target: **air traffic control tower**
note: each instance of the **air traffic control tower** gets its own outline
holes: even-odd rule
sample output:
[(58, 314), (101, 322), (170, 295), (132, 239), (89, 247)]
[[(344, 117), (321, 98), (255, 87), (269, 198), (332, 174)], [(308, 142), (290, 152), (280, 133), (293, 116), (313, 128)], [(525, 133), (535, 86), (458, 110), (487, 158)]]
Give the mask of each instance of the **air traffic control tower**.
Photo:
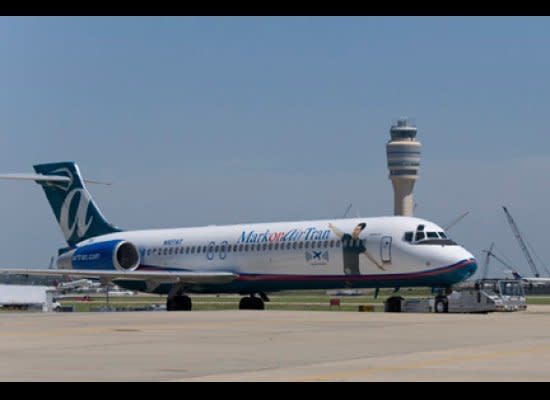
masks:
[(406, 119), (399, 119), (396, 125), (392, 125), (390, 129), (391, 139), (386, 146), (389, 177), (391, 179), (394, 191), (394, 215), (413, 216), (413, 189), (418, 176), (421, 154), (421, 143), (416, 140), (417, 129)]

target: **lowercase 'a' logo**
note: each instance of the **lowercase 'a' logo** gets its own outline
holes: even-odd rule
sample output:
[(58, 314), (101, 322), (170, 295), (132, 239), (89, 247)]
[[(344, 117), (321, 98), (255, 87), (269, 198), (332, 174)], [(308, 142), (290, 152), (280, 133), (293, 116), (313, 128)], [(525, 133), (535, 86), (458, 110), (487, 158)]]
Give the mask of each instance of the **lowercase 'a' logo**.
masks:
[[(64, 201), (61, 208), (59, 223), (66, 239), (70, 240), (74, 233), (76, 228), (77, 239), (83, 238), (93, 221), (93, 216), (91, 216), (87, 222), (86, 217), (89, 205), (91, 202), (91, 197), (85, 189), (81, 188), (76, 188), (69, 192)], [(71, 207), (74, 197), (78, 192), (80, 195), (77, 210), (74, 216), (74, 220), (70, 221), (69, 211)]]

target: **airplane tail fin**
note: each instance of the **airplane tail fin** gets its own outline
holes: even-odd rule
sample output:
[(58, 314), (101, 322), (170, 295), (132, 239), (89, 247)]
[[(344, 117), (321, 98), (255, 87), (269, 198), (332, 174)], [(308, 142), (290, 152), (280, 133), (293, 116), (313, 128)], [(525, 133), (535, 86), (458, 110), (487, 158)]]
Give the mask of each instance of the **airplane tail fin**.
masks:
[(34, 169), (37, 174), (27, 179), (33, 179), (42, 186), (52, 209), (69, 246), (73, 246), (77, 243), (95, 236), (122, 231), (108, 222), (107, 222), (84, 185), (78, 166), (73, 162), (59, 162), (34, 165)]

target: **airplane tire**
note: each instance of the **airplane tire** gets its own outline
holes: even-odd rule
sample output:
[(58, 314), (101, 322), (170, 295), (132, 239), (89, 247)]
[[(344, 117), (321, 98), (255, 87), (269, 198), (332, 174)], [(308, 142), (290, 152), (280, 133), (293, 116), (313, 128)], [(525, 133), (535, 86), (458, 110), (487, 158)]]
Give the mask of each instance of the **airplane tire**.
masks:
[(169, 298), (167, 299), (166, 310), (169, 311), (174, 311), (176, 310), (175, 306), (175, 302), (174, 298)]
[(192, 303), (190, 297), (186, 296), (175, 296), (172, 298), (168, 298), (167, 301), (167, 311), (191, 311), (192, 307)]
[(176, 303), (176, 309), (179, 311), (191, 311), (192, 307), (192, 303), (190, 297), (186, 296), (177, 296), (175, 297)]
[(241, 310), (245, 310), (252, 309), (252, 304), (251, 297), (244, 297), (240, 300), (239, 305), (239, 309)]
[(243, 297), (240, 301), (239, 305), (239, 309), (244, 310), (263, 310), (265, 307), (264, 303), (262, 299), (257, 297), (252, 297), (246, 296), (248, 297)]
[(262, 310), (265, 308), (263, 300), (261, 298), (253, 297), (251, 298), (252, 302), (252, 309), (258, 310)]
[(448, 311), (448, 302), (446, 298), (436, 298), (434, 307), (436, 313), (447, 313)]

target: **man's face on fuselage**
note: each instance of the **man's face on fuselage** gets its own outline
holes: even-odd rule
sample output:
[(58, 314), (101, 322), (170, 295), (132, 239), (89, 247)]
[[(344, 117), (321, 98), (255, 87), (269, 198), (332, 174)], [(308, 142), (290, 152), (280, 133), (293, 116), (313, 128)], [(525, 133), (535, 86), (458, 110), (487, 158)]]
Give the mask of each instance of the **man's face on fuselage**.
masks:
[(361, 225), (357, 225), (353, 230), (351, 235), (353, 239), (357, 239), (359, 236), (362, 230), (363, 230), (363, 226)]

